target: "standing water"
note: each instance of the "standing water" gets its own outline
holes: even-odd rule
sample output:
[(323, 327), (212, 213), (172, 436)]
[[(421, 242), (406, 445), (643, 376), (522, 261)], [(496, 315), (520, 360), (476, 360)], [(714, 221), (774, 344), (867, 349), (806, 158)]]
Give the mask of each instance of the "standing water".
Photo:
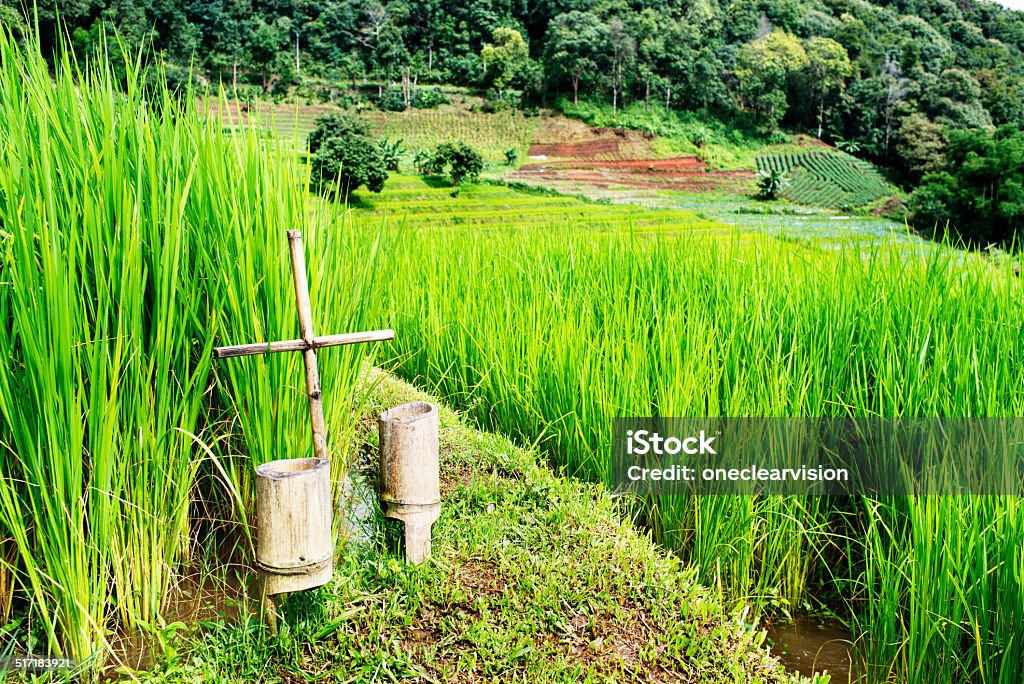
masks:
[(787, 670), (796, 671), (805, 676), (811, 676), (816, 672), (827, 672), (831, 677), (831, 684), (850, 684), (867, 682), (855, 664), (855, 652), (852, 633), (836, 621), (815, 619), (803, 617), (790, 622), (770, 625), (767, 629), (767, 636), (772, 644), (771, 652), (783, 663)]

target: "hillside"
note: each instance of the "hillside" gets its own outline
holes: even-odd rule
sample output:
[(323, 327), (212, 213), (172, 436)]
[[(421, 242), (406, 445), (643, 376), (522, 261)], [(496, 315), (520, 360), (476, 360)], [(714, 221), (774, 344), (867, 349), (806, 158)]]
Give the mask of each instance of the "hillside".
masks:
[[(77, 0), (61, 8), (59, 25), (52, 3), (43, 3), (38, 16), (44, 51), (51, 52), (65, 34), (80, 60), (117, 39), (153, 68), (147, 79), (181, 87), (191, 78), (209, 94), (226, 87), (229, 96), (257, 105), (268, 100), (314, 106), (329, 102), (359, 111), (376, 110), (386, 131), (390, 112), (437, 106), (435, 83), (473, 89), (486, 97), (485, 110), (529, 113), (548, 105), (594, 125), (648, 129), (664, 137), (666, 122), (677, 130), (673, 136), (687, 152), (713, 145), (726, 156), (703, 161), (728, 167), (736, 162), (736, 149), (784, 142), (784, 133), (809, 135), (882, 167), (906, 192), (921, 189), (909, 203), (911, 221), (925, 234), (949, 225), (968, 242), (1013, 244), (1024, 217), (1024, 204), (1017, 193), (1024, 153), (1024, 15), (987, 0), (783, 0), (690, 0), (667, 3), (602, 0), (583, 8), (562, 0), (533, 5), (481, 0), (455, 4), (398, 0), (306, 0), (223, 2)], [(35, 19), (3, 7), (0, 20), (23, 40)], [(987, 160), (966, 173), (959, 167), (974, 155)], [(124, 72), (124, 60), (113, 58), (112, 68)], [(808, 196), (823, 190), (815, 185), (802, 194)]]

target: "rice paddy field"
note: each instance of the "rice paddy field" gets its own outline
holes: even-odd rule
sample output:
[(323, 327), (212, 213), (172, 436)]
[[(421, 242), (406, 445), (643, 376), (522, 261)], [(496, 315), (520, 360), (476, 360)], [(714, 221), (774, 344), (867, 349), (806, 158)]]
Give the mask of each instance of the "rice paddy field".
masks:
[[(1011, 269), (953, 249), (910, 250), (895, 241), (822, 249), (725, 224), (687, 211), (607, 204), (489, 184), (466, 186), (457, 198), (433, 181), (398, 175), (378, 195), (358, 193), (346, 208), (309, 193), (308, 174), (252, 126), (226, 132), (168, 94), (141, 90), (141, 72), (130, 71), (126, 89), (105, 69), (82, 71), (65, 57), (53, 79), (46, 62), (0, 36), (0, 359), (0, 618), (43, 651), (99, 665), (114, 634), (160, 627), (170, 591), (191, 564), (251, 553), (252, 465), (307, 450), (300, 356), (276, 355), (211, 365), (212, 346), (294, 337), (295, 324), (285, 227), (304, 231), (314, 312), (321, 332), (394, 327), (397, 340), (371, 359), (450, 401), (478, 424), (537, 447), (568, 474), (610, 485), (611, 420), (620, 416), (1019, 416), (1024, 408), (1024, 291)], [(1024, 657), (1024, 510), (1017, 496), (912, 498), (693, 497), (623, 503), (623, 513), (637, 515), (657, 541), (687, 562), (715, 592), (764, 616), (825, 602), (851, 623), (862, 668), (871, 682), (1018, 682)], [(344, 454), (361, 396), (364, 349), (322, 355), (321, 370), (332, 450)], [(344, 482), (346, 463), (337, 462), (334, 480)]]
[[(399, 372), (451, 399), (484, 425), (540, 445), (567, 471), (610, 484), (609, 457), (613, 416), (1016, 416), (1021, 410), (1021, 287), (1011, 270), (949, 249), (912, 250), (902, 241), (831, 240), (832, 249), (740, 233), (680, 212), (664, 211), (660, 230), (629, 228), (629, 207), (614, 206), (580, 224), (570, 213), (542, 224), (509, 215), (503, 230), (483, 231), (442, 218), (461, 203), (436, 191), (432, 203), (437, 221), (422, 206), (430, 191), (420, 190), (404, 215), (402, 209), (414, 180), (400, 180), (394, 197), (384, 192), (371, 211), (356, 209), (346, 218), (351, 226), (384, 222), (385, 253), (418, 255), (389, 264), (385, 300), (393, 311)], [(870, 681), (1016, 681), (1024, 655), (1019, 641), (1024, 609), (1024, 522), (1018, 497), (964, 497), (871, 499), (700, 497), (654, 501), (642, 514), (659, 541), (702, 569), (703, 579), (729, 596), (778, 615), (823, 599), (850, 620), (862, 671)]]

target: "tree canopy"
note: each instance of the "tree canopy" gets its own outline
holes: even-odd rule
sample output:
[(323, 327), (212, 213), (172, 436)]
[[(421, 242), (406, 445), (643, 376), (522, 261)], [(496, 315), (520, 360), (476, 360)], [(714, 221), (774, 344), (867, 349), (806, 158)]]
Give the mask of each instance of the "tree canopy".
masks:
[[(446, 3), (436, 0), (78, 0), (60, 3), (60, 28), (54, 0), (37, 3), (41, 40), (52, 48), (66, 35), (83, 55), (109, 32), (150, 58), (165, 60), (182, 71), (194, 66), (201, 80), (280, 95), (300, 86), (313, 94), (315, 84), (369, 89), (383, 99), (400, 99), (403, 109), (411, 104), (410, 84), (447, 83), (500, 90), (521, 89), (525, 99), (552, 103), (560, 96), (609, 102), (615, 109), (634, 100), (744, 122), (769, 131), (781, 127), (855, 145), (860, 153), (914, 180), (927, 170), (920, 159), (903, 158), (903, 151), (920, 148), (923, 130), (938, 159), (945, 151), (932, 144), (947, 139), (934, 131), (1024, 127), (1024, 15), (987, 0), (877, 0), (688, 0), (676, 3), (552, 0), (533, 3), (487, 0)], [(20, 37), (35, 20), (8, 7), (0, 10), (0, 21)]]

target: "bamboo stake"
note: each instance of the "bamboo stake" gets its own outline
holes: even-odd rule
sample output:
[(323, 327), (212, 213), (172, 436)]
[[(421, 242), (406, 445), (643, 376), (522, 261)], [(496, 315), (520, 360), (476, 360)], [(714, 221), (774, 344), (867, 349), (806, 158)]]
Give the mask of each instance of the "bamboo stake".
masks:
[(305, 266), (301, 231), (289, 229), (288, 234), (301, 336), (306, 347), (303, 354), (312, 426), (314, 457), (328, 459), (326, 433), (322, 402), (322, 395), (316, 353), (315, 339)]
[(254, 355), (262, 355), (276, 352), (297, 351), (306, 351), (310, 348), (314, 349), (369, 342), (385, 341), (394, 339), (395, 335), (394, 330), (378, 330), (373, 331), (320, 336), (314, 337), (311, 345), (302, 339), (262, 343), (257, 343), (218, 347), (214, 349), (214, 358), (218, 359)]

